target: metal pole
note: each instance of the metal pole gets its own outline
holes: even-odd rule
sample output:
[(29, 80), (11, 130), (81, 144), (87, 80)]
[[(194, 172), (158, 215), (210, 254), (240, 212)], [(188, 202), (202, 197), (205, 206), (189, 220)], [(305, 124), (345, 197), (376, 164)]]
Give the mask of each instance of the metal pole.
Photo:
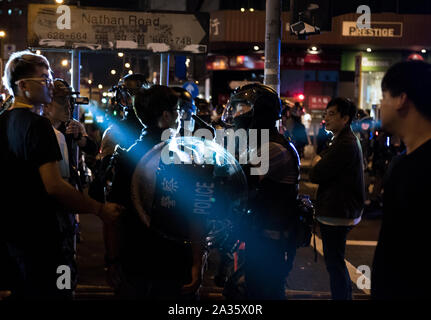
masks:
[[(71, 81), (73, 89), (78, 92), (80, 91), (80, 72), (81, 58), (81, 54), (79, 50), (77, 49), (73, 49), (72, 52), (72, 70)], [(74, 112), (73, 117), (75, 120), (79, 120), (79, 108), (75, 108)]]
[(160, 57), (160, 85), (164, 85), (168, 86), (169, 82), (169, 53), (162, 53)]
[(266, 0), (266, 25), (265, 48), (265, 60), (264, 79), (264, 83), (280, 93), (280, 57), (281, 35), (281, 0)]

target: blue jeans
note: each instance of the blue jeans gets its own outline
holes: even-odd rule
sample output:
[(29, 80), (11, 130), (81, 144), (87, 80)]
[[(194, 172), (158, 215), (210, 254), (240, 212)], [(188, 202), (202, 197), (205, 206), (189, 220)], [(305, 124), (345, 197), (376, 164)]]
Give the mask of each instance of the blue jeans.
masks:
[(323, 245), (324, 258), (327, 270), (329, 274), (332, 299), (335, 300), (352, 300), (352, 286), (351, 281), (345, 262), (345, 252), (347, 235), (352, 228), (351, 226), (331, 226), (320, 223), (319, 222)]

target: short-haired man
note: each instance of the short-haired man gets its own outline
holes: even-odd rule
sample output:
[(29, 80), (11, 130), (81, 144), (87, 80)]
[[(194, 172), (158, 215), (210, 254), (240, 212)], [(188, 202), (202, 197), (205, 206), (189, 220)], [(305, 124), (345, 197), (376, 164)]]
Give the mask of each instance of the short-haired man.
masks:
[(360, 222), (365, 198), (362, 151), (359, 141), (351, 129), (351, 123), (356, 113), (356, 106), (348, 100), (343, 98), (334, 98), (327, 105), (325, 118), (327, 130), (332, 132), (334, 137), (330, 146), (313, 159), (312, 168), (310, 175), (311, 182), (319, 184), (316, 202), (316, 214), (320, 227), (323, 245), (324, 257), (330, 280), (332, 299), (337, 300), (352, 300), (351, 280), (344, 260), (347, 235), (352, 228)]
[(430, 196), (429, 184), (431, 177), (430, 161), (431, 157), (431, 105), (430, 101), (431, 75), (431, 64), (420, 61), (408, 61), (395, 64), (386, 73), (382, 81), (383, 98), (381, 102), (381, 114), (382, 128), (389, 133), (399, 136), (406, 146), (406, 152), (394, 158), (389, 166), (384, 180), (383, 209), (383, 219), (379, 239), (374, 258), (371, 282), (371, 294), (373, 299), (423, 299), (429, 296), (429, 265), (423, 261), (422, 257), (428, 253), (430, 213), (428, 200)]
[(51, 102), (53, 81), (48, 60), (43, 56), (26, 51), (13, 53), (6, 65), (4, 81), (15, 98), (14, 105), (0, 116), (0, 147), (2, 151), (0, 157), (0, 199), (6, 210), (1, 210), (0, 245), (8, 249), (4, 253), (16, 277), (8, 284), (14, 298), (50, 299), (71, 298), (70, 282), (59, 286), (58, 278), (64, 270), (58, 267), (66, 264), (62, 250), (62, 236), (55, 213), (58, 206), (82, 213), (95, 213), (105, 222), (110, 222), (120, 215), (120, 206), (111, 203), (104, 205), (84, 196), (62, 179), (58, 163), (62, 159), (57, 140), (49, 120), (39, 115), (43, 105)]

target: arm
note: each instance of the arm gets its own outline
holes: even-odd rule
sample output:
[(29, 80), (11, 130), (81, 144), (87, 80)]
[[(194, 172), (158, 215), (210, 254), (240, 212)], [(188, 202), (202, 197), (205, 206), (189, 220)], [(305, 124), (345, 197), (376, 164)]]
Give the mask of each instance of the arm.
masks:
[(112, 203), (102, 204), (82, 194), (62, 179), (57, 162), (47, 162), (39, 167), (39, 172), (43, 183), (48, 194), (52, 196), (67, 208), (80, 213), (91, 213), (100, 217), (106, 224), (116, 220), (120, 213), (121, 209), (119, 205)]
[(357, 153), (354, 149), (354, 144), (345, 142), (347, 143), (341, 143), (335, 146), (330, 147), (322, 156), (316, 156), (312, 163), (313, 167), (310, 173), (310, 181), (314, 183), (319, 184), (332, 180), (340, 174), (340, 171), (343, 171), (353, 160), (353, 156)]
[(192, 255), (193, 253), (193, 263), (191, 272), (192, 278), (191, 282), (183, 286), (182, 291), (183, 294), (188, 294), (196, 292), (201, 284), (202, 280), (202, 270), (204, 259), (205, 251), (203, 241), (204, 243), (204, 236), (205, 232), (204, 227), (204, 222), (197, 219), (197, 221), (190, 221), (191, 227)]
[(76, 141), (78, 145), (84, 152), (94, 155), (97, 154), (97, 147), (96, 143), (89, 138), (87, 133), (86, 132), (84, 125), (78, 121), (72, 119), (69, 123), (66, 129), (66, 134), (73, 134), (75, 139), (77, 139), (80, 135), (80, 139)]

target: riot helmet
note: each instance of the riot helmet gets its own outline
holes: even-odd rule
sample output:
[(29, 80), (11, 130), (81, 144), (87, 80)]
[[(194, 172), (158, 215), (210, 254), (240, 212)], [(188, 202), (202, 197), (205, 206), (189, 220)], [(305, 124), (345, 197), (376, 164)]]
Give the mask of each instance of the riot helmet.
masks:
[(253, 128), (258, 129), (269, 128), (274, 126), (276, 121), (281, 118), (281, 101), (276, 91), (270, 87), (259, 83), (253, 83), (236, 88), (231, 95), (226, 108), (222, 116), (222, 121), (231, 126), (238, 128), (249, 129)]
[(192, 116), (196, 114), (196, 106), (193, 98), (191, 94), (185, 89), (181, 87), (170, 87), (179, 95), (179, 110), (180, 116), (181, 126), (184, 130), (188, 130), (189, 132), (193, 132), (195, 127), (195, 121)]
[(150, 86), (150, 83), (148, 82), (143, 74), (136, 73), (134, 74), (129, 74), (120, 79), (117, 86), (121, 87), (128, 92), (131, 96), (135, 96), (137, 92), (138, 92), (140, 88), (147, 88), (147, 90)]

